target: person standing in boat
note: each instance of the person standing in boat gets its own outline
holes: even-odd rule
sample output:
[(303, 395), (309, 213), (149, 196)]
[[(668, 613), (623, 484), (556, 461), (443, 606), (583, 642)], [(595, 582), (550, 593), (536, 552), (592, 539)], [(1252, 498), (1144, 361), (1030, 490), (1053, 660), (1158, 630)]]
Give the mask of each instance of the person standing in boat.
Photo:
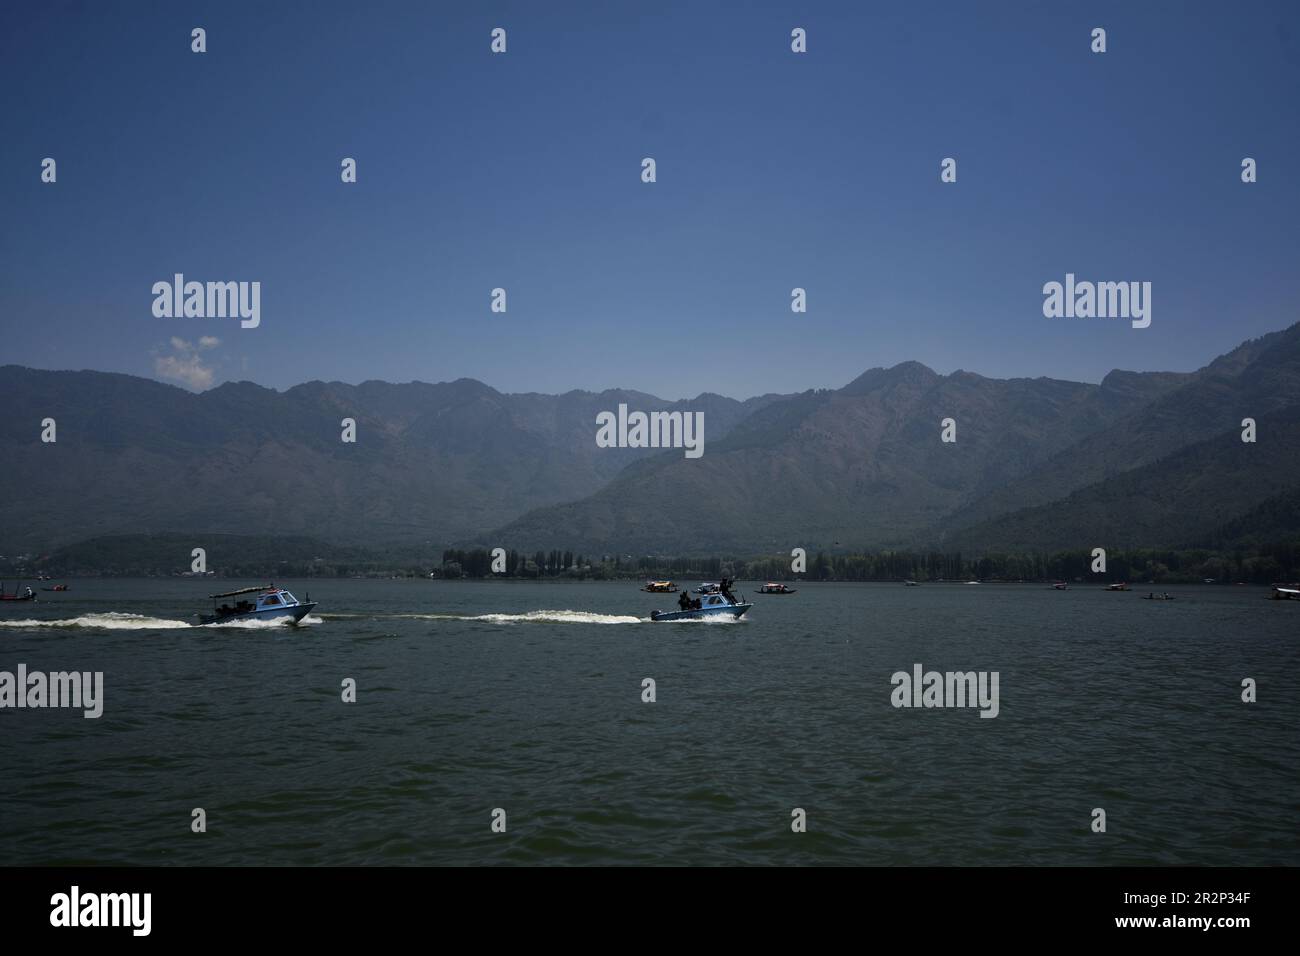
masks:
[(719, 589), (724, 598), (732, 605), (738, 603), (732, 594), (730, 590), (731, 581), (724, 575), (721, 580), (719, 585)]
[(687, 590), (683, 590), (679, 597), (679, 608), (684, 611), (692, 609), (692, 601)]

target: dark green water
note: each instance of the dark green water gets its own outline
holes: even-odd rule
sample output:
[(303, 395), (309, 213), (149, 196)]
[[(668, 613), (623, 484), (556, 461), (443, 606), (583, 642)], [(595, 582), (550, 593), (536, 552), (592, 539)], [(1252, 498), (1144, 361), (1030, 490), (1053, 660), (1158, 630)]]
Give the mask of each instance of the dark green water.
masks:
[[(1176, 587), (1177, 601), (1162, 604), (1089, 586), (1058, 593), (1041, 586), (801, 585), (797, 596), (756, 596), (751, 619), (735, 624), (653, 624), (638, 620), (677, 597), (640, 594), (635, 584), (384, 581), (279, 582), (322, 603), (305, 628), (182, 627), (213, 581), (72, 581), (73, 591), (0, 608), (0, 669), (104, 671), (106, 711), (98, 721), (62, 710), (0, 710), (0, 862), (7, 864), (656, 864), (1300, 864), (1300, 603), (1266, 601), (1260, 588)], [(936, 670), (999, 671), (999, 717), (981, 720), (976, 709), (894, 709), (890, 676), (917, 663)], [(341, 703), (340, 684), (350, 676), (359, 685), (356, 704)], [(1244, 677), (1258, 681), (1258, 703), (1239, 700)], [(1107, 833), (1089, 831), (1093, 807), (1106, 809)], [(207, 811), (208, 833), (189, 830), (194, 807)], [(794, 807), (807, 810), (807, 833), (790, 832)], [(507, 813), (507, 833), (491, 833), (491, 812)], [(645, 677), (656, 680), (657, 702), (641, 702)]]

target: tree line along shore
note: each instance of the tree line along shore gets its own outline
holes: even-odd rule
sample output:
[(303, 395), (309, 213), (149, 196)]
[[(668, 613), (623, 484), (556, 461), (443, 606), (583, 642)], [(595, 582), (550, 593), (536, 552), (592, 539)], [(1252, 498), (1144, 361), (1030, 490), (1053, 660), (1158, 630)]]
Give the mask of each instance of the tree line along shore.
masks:
[(639, 580), (650, 578), (710, 581), (725, 575), (739, 580), (875, 582), (938, 581), (1200, 583), (1207, 581), (1266, 585), (1300, 579), (1300, 542), (1236, 549), (1119, 549), (1106, 552), (1106, 572), (1094, 572), (1091, 548), (1053, 552), (969, 553), (928, 550), (820, 551), (808, 553), (800, 566), (790, 555), (681, 556), (584, 553), (561, 549), (526, 551), (517, 549), (447, 548), (423, 555), (418, 548), (376, 549), (335, 547), (315, 539), (187, 535), (130, 535), (96, 539), (46, 554), (0, 555), (0, 578), (15, 579), (109, 576), (199, 576), (188, 563), (192, 547), (202, 541), (206, 554), (205, 576), (237, 578), (377, 578)]

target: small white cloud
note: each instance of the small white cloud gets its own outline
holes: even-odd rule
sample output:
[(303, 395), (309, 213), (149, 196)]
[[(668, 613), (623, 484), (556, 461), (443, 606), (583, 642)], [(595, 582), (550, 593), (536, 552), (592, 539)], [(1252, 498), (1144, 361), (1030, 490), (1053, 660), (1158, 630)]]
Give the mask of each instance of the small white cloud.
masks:
[(203, 362), (198, 353), (215, 347), (219, 344), (219, 339), (209, 336), (201, 337), (197, 345), (178, 337), (172, 337), (170, 341), (172, 354), (154, 354), (155, 374), (164, 379), (177, 382), (195, 391), (201, 391), (211, 387), (214, 379), (214, 370)]

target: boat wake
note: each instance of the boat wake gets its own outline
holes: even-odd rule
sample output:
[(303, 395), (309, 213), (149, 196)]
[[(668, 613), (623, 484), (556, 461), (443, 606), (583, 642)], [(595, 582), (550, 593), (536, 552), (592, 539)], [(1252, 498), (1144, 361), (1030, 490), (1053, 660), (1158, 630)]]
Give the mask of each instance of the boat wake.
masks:
[(118, 612), (106, 612), (82, 615), (74, 618), (46, 620), (30, 619), (0, 621), (0, 628), (87, 628), (109, 630), (172, 629), (187, 628), (193, 626), (189, 621), (162, 619), (138, 614)]
[[(200, 627), (208, 628), (271, 629), (289, 626), (290, 622), (288, 618), (265, 620), (252, 619), (219, 624), (197, 625), (190, 621), (165, 619), (124, 612), (106, 612), (82, 615), (74, 618), (41, 620), (37, 619), (0, 620), (0, 628), (24, 629), (47, 628), (114, 630), (189, 629)], [(323, 623), (322, 619), (313, 615), (306, 615), (298, 626)]]
[[(229, 620), (222, 622), (210, 622), (206, 624), (192, 626), (208, 629), (273, 630), (295, 626), (290, 617), (280, 617), (278, 618), (262, 619), (252, 618)], [(323, 618), (308, 614), (297, 623), (298, 627), (323, 623)]]
[(571, 610), (538, 610), (519, 614), (493, 613), (477, 615), (424, 614), (408, 615), (413, 618), (431, 620), (454, 620), (509, 624), (528, 623), (623, 624), (642, 623), (649, 619), (626, 615), (613, 615)]

